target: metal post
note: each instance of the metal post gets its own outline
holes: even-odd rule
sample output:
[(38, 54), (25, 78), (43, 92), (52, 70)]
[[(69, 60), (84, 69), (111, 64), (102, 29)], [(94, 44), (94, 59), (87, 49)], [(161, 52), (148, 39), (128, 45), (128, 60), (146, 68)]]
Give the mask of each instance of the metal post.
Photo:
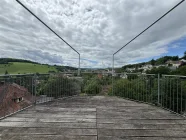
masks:
[(160, 74), (158, 74), (158, 106), (160, 103)]
[(34, 82), (35, 80), (33, 76), (31, 76), (31, 81), (32, 79), (31, 84), (31, 89), (32, 87), (31, 91), (32, 99), (32, 105), (34, 101), (34, 94), (33, 96), (34, 92)]
[(179, 97), (178, 92), (179, 94), (178, 84), (178, 80), (180, 79), (177, 79), (177, 113), (179, 113), (179, 105), (178, 107), (179, 101)]
[(182, 99), (183, 94), (182, 93), (182, 80), (180, 81), (181, 91), (181, 109), (180, 113), (183, 113), (182, 107), (182, 103), (184, 103), (184, 99)]
[(171, 93), (172, 85), (171, 87), (172, 82), (171, 78), (169, 78), (170, 84), (170, 100), (169, 98), (170, 102), (170, 106), (169, 109), (171, 109), (172, 105), (172, 100)]
[(174, 95), (175, 97), (175, 92), (174, 94), (175, 90), (174, 91), (175, 87), (175, 79), (173, 79), (173, 93), (172, 91), (173, 95), (173, 109), (171, 109), (175, 112), (174, 106), (175, 102), (174, 104), (175, 99)]
[(114, 86), (114, 54), (113, 54), (112, 67), (112, 96), (114, 93), (114, 88), (113, 90)]
[(35, 98), (34, 96), (35, 100), (34, 103), (36, 106), (36, 103), (37, 101), (36, 102), (37, 98), (36, 100), (37, 96), (37, 92), (36, 94), (37, 90), (36, 91), (37, 86), (37, 75), (35, 73), (34, 78), (34, 90)]
[(112, 66), (112, 76), (114, 76), (114, 56), (113, 54)]
[(78, 72), (78, 76), (80, 76), (80, 53), (79, 55), (79, 59)]
[(166, 91), (167, 91), (166, 94), (166, 108), (168, 108), (168, 98), (169, 92), (168, 94), (169, 86), (169, 78), (167, 76), (166, 84), (167, 82), (166, 86), (167, 84)]

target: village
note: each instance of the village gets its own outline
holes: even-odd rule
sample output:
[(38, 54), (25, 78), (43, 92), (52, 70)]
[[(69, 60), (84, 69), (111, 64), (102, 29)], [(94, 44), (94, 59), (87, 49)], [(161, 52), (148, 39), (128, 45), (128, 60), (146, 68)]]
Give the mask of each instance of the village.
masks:
[(154, 68), (165, 67), (167, 67), (171, 70), (175, 70), (181, 66), (185, 65), (186, 64), (186, 60), (184, 59), (183, 59), (176, 61), (168, 60), (165, 64), (159, 65), (146, 64), (141, 67), (127, 68), (126, 71), (129, 72), (133, 72), (137, 70), (142, 70), (142, 73), (146, 73), (147, 70), (150, 70)]

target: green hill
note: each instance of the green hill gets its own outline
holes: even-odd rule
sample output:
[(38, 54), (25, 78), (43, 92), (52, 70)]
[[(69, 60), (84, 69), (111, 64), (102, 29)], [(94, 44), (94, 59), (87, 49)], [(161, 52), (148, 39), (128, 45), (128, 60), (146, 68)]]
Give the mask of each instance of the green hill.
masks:
[(8, 74), (19, 74), (34, 73), (43, 73), (56, 72), (58, 71), (55, 66), (45, 65), (35, 63), (21, 62), (9, 62), (6, 64), (0, 64), (0, 74), (5, 74), (5, 70), (6, 72), (7, 70)]

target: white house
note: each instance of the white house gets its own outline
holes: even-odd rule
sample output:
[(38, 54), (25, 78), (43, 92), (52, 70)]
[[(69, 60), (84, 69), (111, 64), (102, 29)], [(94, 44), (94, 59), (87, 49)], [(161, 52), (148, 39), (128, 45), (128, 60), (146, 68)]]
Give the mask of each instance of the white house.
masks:
[(145, 71), (150, 70), (154, 67), (152, 65), (148, 64), (145, 65), (141, 68)]
[(127, 79), (128, 77), (126, 73), (123, 74), (122, 75), (121, 73), (120, 78)]
[(156, 65), (158, 66), (153, 66), (157, 68), (162, 67), (166, 67), (168, 65)]
[(184, 59), (179, 60), (183, 63), (186, 63), (186, 60)]
[(134, 71), (136, 69), (134, 68), (127, 68), (126, 70), (130, 72)]

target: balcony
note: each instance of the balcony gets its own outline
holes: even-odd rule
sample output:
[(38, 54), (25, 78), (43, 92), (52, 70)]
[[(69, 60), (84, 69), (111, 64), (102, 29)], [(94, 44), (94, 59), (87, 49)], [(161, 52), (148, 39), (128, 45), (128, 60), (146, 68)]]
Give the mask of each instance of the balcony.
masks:
[[(82, 73), (81, 77), (67, 77), (66, 74), (39, 75), (5, 76), (1, 77), (1, 96), (2, 101), (1, 106), (0, 135), (0, 139), (3, 140), (17, 139), (26, 140), (51, 140), (56, 139), (97, 140), (119, 140), (123, 139), (130, 140), (157, 140), (155, 139), (164, 140), (182, 140), (186, 139), (186, 121), (184, 116), (185, 108), (185, 90), (185, 78), (182, 76), (170, 76), (164, 75), (160, 76), (154, 75), (124, 74), (124, 78), (121, 74), (117, 74), (113, 77), (108, 75), (93, 73)], [(13, 102), (10, 98), (15, 96), (23, 99), (19, 102)]]
[(167, 140), (169, 139), (174, 140), (184, 140), (186, 137), (186, 120), (182, 117), (157, 107), (145, 104), (118, 98), (117, 97), (95, 96), (76, 96), (74, 97), (66, 98), (37, 105), (29, 108), (23, 111), (1, 120), (0, 125), (0, 129), (1, 139), (6, 140), (14, 139), (29, 140), (45, 140), (62, 139), (69, 140), (67, 139), (86, 140), (117, 140), (124, 139), (128, 140), (139, 139), (147, 140), (152, 139)]

